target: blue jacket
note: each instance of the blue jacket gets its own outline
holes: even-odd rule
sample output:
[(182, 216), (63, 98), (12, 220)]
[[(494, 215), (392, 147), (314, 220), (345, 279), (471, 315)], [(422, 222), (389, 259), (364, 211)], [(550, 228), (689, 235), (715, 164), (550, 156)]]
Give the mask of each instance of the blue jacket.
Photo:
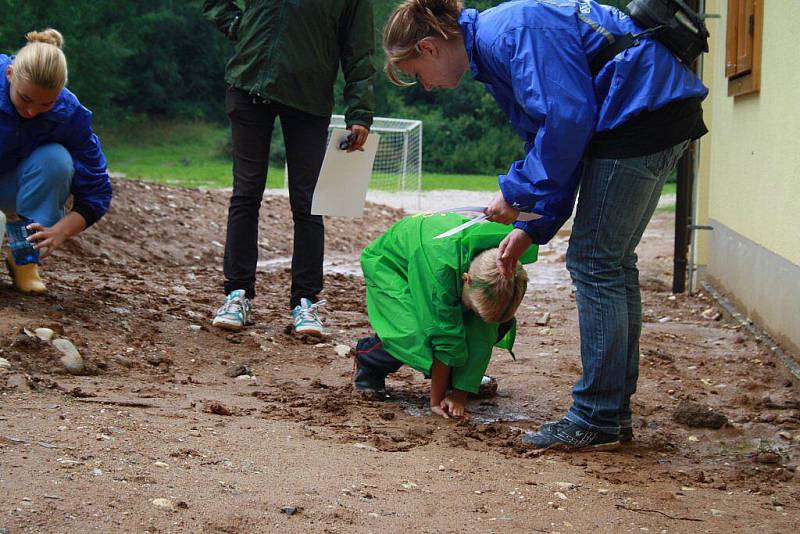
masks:
[(84, 217), (88, 225), (93, 224), (107, 212), (113, 195), (105, 158), (98, 139), (91, 127), (91, 112), (80, 103), (73, 93), (66, 88), (61, 91), (53, 108), (29, 120), (22, 119), (11, 102), (9, 92), (9, 83), (5, 75), (7, 66), (13, 62), (14, 57), (0, 54), (0, 129), (0, 176), (14, 169), (37, 148), (43, 144), (58, 143), (65, 147), (72, 157), (75, 171), (72, 179), (73, 209)]
[(480, 13), (473, 9), (464, 9), (459, 18), (473, 78), (485, 84), (525, 143), (526, 158), (513, 163), (507, 174), (499, 176), (499, 185), (506, 201), (522, 211), (540, 213), (543, 218), (514, 225), (524, 230), (539, 244), (548, 242), (569, 217), (573, 209), (584, 153), (594, 133), (614, 129), (645, 110), (656, 110), (671, 102), (705, 96), (708, 91), (699, 79), (661, 44), (651, 39), (642, 39), (638, 45), (617, 55), (592, 79), (588, 61), (609, 42), (606, 33), (616, 36), (643, 31), (630, 18), (616, 9), (587, 0), (520, 0), (505, 3)]

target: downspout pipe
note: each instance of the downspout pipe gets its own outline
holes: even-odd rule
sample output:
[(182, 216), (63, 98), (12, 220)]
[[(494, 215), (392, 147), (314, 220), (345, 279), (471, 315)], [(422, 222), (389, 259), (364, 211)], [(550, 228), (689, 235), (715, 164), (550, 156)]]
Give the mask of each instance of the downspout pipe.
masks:
[[(688, 255), (691, 238), (694, 181), (695, 175), (694, 155), (697, 143), (693, 141), (680, 160), (677, 166), (677, 185), (676, 198), (673, 273), (672, 294), (685, 293), (688, 265)], [(699, 0), (686, 0), (687, 5), (697, 12), (704, 14), (700, 10)], [(698, 73), (700, 61), (694, 61), (693, 70)]]

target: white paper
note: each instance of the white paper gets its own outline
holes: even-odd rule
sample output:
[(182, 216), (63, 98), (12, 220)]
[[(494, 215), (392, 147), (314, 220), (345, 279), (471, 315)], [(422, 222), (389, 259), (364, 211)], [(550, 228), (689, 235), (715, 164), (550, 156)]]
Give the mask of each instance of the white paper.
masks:
[(362, 218), (367, 190), (380, 137), (378, 133), (370, 133), (362, 151), (348, 152), (339, 148), (340, 143), (346, 140), (350, 132), (343, 129), (333, 129), (330, 138), (312, 201), (311, 213), (316, 215)]

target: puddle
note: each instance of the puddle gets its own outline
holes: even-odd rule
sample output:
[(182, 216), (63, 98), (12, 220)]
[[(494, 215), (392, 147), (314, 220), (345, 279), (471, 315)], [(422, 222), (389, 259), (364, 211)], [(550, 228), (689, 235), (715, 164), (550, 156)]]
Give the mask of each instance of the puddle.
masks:
[[(516, 422), (525, 421), (530, 421), (531, 417), (529, 414), (521, 413), (517, 408), (512, 406), (505, 407), (485, 404), (481, 404), (482, 401), (477, 399), (468, 401), (467, 407), (472, 421), (483, 424)], [(413, 417), (426, 417), (432, 415), (429, 408), (426, 403), (424, 406), (404, 400), (396, 400), (397, 404), (401, 407), (406, 414)]]
[(560, 262), (556, 263), (551, 263), (543, 259), (525, 267), (529, 278), (528, 289), (550, 289), (558, 287), (569, 287), (571, 284), (571, 279), (564, 263)]
[[(350, 256), (332, 256), (325, 259), (323, 265), (323, 269), (325, 273), (334, 273), (361, 277), (363, 276), (359, 262), (357, 258)], [(261, 260), (257, 262), (257, 269), (261, 271), (272, 271), (290, 268), (291, 264), (291, 257), (278, 257), (267, 260)]]

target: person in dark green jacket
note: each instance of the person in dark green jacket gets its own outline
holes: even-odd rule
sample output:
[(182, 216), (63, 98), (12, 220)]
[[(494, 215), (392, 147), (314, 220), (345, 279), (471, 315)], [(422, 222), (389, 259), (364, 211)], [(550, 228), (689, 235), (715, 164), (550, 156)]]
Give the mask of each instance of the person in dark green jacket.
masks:
[(271, 137), (275, 118), (280, 117), (286, 148), (290, 202), (294, 221), (294, 231), (290, 304), (296, 333), (322, 335), (322, 326), (317, 315), (318, 297), (323, 285), (324, 228), (322, 217), (310, 214), (312, 199), (325, 152), (328, 127), (333, 106), (333, 89), (340, 64), (344, 77), (345, 122), (352, 135), (348, 151), (359, 150), (367, 139), (374, 115), (373, 76), (374, 30), (371, 0), (247, 0), (242, 10), (234, 0), (205, 0), (203, 14), (234, 42), (234, 54), (226, 66), (226, 80), (230, 86), (226, 98), (226, 110), (231, 121), (233, 153), (233, 191), (229, 207), (224, 267), (226, 301), (214, 317), (213, 324), (233, 331), (252, 323), (252, 300), (255, 295), (255, 278), (258, 255), (258, 231), (259, 209), (266, 183)]
[[(464, 216), (451, 213), (408, 217), (396, 223), (363, 250), (361, 264), (365, 279), (367, 307), (370, 323), (377, 335), (361, 339), (357, 346), (354, 385), (359, 392), (370, 397), (385, 397), (385, 377), (405, 364), (431, 377), (431, 411), (445, 417), (459, 417), (465, 414), (464, 406), (468, 393), (477, 393), (495, 345), (512, 350), (515, 333), (514, 315), (525, 293), (528, 276), (519, 261), (512, 277), (506, 278), (497, 266), (497, 247), (513, 228), (496, 223), (477, 224), (449, 237), (434, 240), (437, 235), (467, 221)], [(532, 245), (521, 259), (522, 264), (536, 261), (538, 249)]]

